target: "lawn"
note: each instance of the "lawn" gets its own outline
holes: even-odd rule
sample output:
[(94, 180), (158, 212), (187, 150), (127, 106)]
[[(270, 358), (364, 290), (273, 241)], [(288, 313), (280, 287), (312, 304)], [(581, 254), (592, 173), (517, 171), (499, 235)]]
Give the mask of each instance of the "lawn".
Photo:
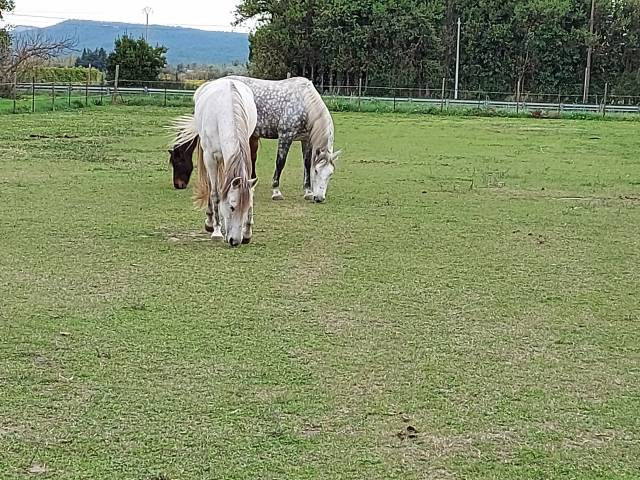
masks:
[(543, 478), (636, 479), (640, 470), (640, 196), (640, 139), (638, 123), (336, 113), (337, 146), (345, 150), (323, 206), (302, 201), (302, 164), (296, 144), (283, 176), (283, 203), (269, 200), (276, 143), (262, 141), (253, 243), (235, 250), (210, 240), (202, 233), (204, 214), (192, 208), (190, 192), (172, 190), (163, 126), (188, 108), (98, 107), (66, 112), (0, 116), (0, 478), (105, 479), (539, 479)]

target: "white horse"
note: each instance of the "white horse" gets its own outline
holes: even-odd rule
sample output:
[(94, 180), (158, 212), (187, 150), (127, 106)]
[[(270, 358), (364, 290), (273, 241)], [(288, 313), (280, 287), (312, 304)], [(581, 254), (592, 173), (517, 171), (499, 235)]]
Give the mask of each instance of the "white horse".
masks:
[(243, 83), (223, 78), (207, 84), (207, 89), (198, 89), (194, 95), (195, 107), (194, 114), (181, 117), (174, 122), (173, 127), (178, 131), (173, 144), (174, 148), (199, 138), (197, 147), (198, 181), (195, 200), (198, 205), (207, 207), (207, 217), (205, 227), (213, 239), (223, 239), (220, 215), (224, 221), (226, 241), (232, 246), (250, 242), (252, 236), (253, 214), (253, 190), (257, 180), (251, 178), (252, 166), (249, 138), (255, 129), (257, 121), (257, 112), (252, 91)]

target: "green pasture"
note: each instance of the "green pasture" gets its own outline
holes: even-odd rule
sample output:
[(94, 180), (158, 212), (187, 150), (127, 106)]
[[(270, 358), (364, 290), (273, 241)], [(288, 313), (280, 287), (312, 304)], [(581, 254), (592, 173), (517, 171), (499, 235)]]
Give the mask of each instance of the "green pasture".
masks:
[(638, 479), (640, 470), (640, 136), (636, 122), (447, 117), (336, 112), (336, 146), (345, 150), (323, 205), (303, 201), (300, 146), (295, 144), (282, 179), (283, 202), (269, 200), (276, 142), (261, 141), (253, 243), (235, 250), (210, 240), (202, 231), (204, 214), (191, 206), (191, 192), (172, 189), (164, 125), (190, 108), (118, 106), (0, 117), (0, 479), (99, 479)]

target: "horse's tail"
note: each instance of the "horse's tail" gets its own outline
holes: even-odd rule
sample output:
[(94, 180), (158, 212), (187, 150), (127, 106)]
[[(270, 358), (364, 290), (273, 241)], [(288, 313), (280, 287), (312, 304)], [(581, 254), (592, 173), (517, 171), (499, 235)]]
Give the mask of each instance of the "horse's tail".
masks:
[(198, 137), (198, 132), (195, 120), (194, 115), (183, 115), (173, 120), (168, 127), (168, 128), (176, 133), (170, 144), (170, 148), (174, 148), (192, 141)]
[(197, 156), (198, 181), (195, 190), (194, 203), (201, 208), (207, 207), (211, 193), (211, 186), (206, 168), (204, 162), (204, 153), (199, 139), (196, 146)]

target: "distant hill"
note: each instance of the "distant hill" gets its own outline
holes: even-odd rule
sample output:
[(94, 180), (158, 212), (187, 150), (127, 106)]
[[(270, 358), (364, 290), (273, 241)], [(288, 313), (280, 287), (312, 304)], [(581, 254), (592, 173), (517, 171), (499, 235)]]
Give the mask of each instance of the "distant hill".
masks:
[[(246, 63), (248, 59), (249, 48), (248, 41), (248, 35), (244, 33), (209, 31), (188, 28), (157, 25), (149, 25), (149, 41), (152, 45), (161, 44), (168, 47), (167, 58), (168, 63), (172, 65), (193, 63), (206, 64), (231, 64), (235, 62)], [(112, 51), (115, 39), (125, 33), (136, 38), (144, 35), (144, 25), (136, 24), (119, 23), (78, 20), (69, 20), (44, 28), (36, 28), (23, 26), (16, 28), (14, 32), (16, 36), (31, 34), (35, 32), (40, 32), (50, 37), (58, 38), (71, 36), (77, 40), (77, 49), (81, 52), (83, 48), (92, 49), (103, 47), (107, 52)]]

